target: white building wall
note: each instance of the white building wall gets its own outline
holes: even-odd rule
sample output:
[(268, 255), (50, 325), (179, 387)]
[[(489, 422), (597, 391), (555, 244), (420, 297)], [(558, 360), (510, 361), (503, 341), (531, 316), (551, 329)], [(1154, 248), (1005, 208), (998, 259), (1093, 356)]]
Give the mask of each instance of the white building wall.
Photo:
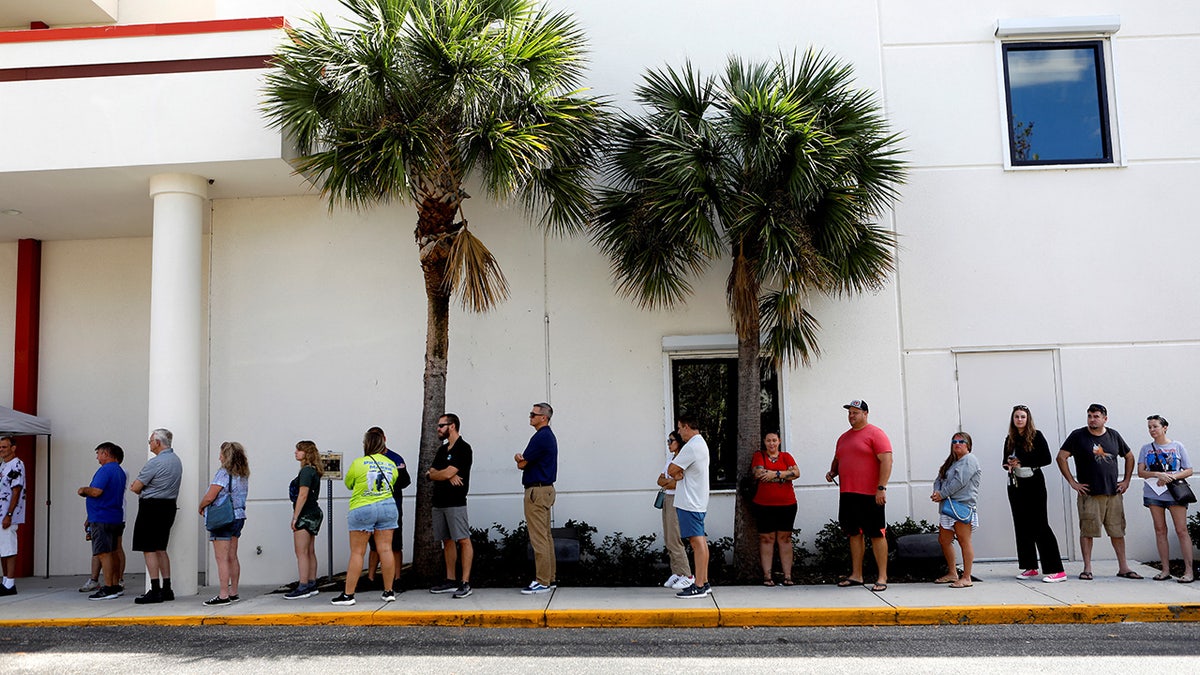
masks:
[[(1057, 438), (1083, 423), (1083, 409), (1094, 400), (1109, 405), (1111, 422), (1135, 449), (1144, 442), (1143, 417), (1158, 412), (1172, 420), (1173, 437), (1200, 448), (1200, 420), (1189, 384), (1197, 379), (1200, 320), (1189, 304), (1200, 281), (1191, 263), (1190, 186), (1196, 184), (1200, 145), (1185, 115), (1200, 94), (1179, 86), (1179, 70), (1160, 65), (1193, 63), (1200, 52), (1198, 11), (1184, 2), (1153, 6), (1127, 1), (1056, 3), (1054, 14), (1121, 14), (1112, 50), (1124, 168), (1005, 171), (995, 19), (1046, 15), (1044, 3), (1011, 1), (995, 5), (939, 1), (767, 2), (745, 8), (719, 2), (572, 2), (554, 5), (574, 12), (593, 43), (591, 85), (625, 105), (643, 69), (690, 58), (702, 71), (715, 72), (731, 52), (760, 59), (816, 44), (853, 63), (863, 86), (879, 89), (892, 124), (905, 135), (913, 170), (892, 219), (901, 243), (898, 275), (881, 293), (847, 300), (813, 299), (824, 355), (811, 366), (782, 374), (785, 442), (800, 464), (800, 521), (806, 543), (836, 512), (836, 489), (823, 481), (835, 440), (846, 427), (842, 402), (861, 397), (872, 403), (871, 421), (887, 431), (897, 449), (888, 520), (934, 518), (927, 488), (962, 417), (955, 356), (963, 351), (1041, 349), (1053, 354), (1055, 409), (1037, 415)], [(248, 448), (252, 469), (250, 514), (241, 550), (246, 583), (285, 582), (294, 569), (285, 490), (296, 469), (291, 450), (300, 438), (356, 457), (363, 430), (378, 423), (405, 459), (416, 462), (425, 326), (424, 294), (412, 238), (413, 212), (403, 205), (332, 214), (316, 196), (212, 201), (208, 422), (204, 464), (211, 475), (220, 441), (239, 440)], [(447, 407), (463, 416), (463, 433), (476, 449), (471, 506), (473, 524), (514, 526), (521, 518), (519, 475), (510, 459), (529, 437), (526, 405), (550, 399), (562, 450), (557, 523), (572, 519), (631, 535), (658, 532), (658, 514), (650, 506), (669, 415), (662, 337), (731, 333), (723, 296), (726, 264), (715, 264), (686, 308), (648, 313), (612, 293), (607, 264), (584, 239), (545, 238), (518, 210), (495, 207), (478, 198), (466, 204), (471, 227), (500, 257), (513, 297), (489, 315), (452, 313)], [(48, 241), (44, 250), (41, 412), (55, 421), (51, 573), (83, 573), (88, 552), (79, 532), (83, 508), (73, 489), (91, 477), (94, 444), (111, 438), (126, 448), (131, 476), (144, 460), (149, 239)], [(205, 160), (215, 134), (264, 140), (247, 70), (233, 75), (245, 118), (228, 117), (161, 143), (106, 154), (130, 162)], [(122, 0), (121, 23), (226, 18), (337, 9), (332, 2), (159, 2)], [(101, 79), (25, 83), (27, 97), (79, 98), (92, 110), (109, 109), (127, 136), (148, 111), (125, 102), (150, 100), (134, 76), (119, 83), (134, 98), (108, 96)], [(1136, 478), (1127, 505), (1131, 557), (1153, 558), (1152, 532)], [(0, 292), (0, 379), (11, 382), (13, 294)], [(51, 146), (46, 167), (83, 166), (100, 136)], [(708, 523), (713, 537), (732, 534), (732, 495), (715, 494)], [(332, 524), (336, 567), (345, 563), (345, 489), (338, 484)], [(996, 432), (988, 428), (975, 436), (988, 480), (995, 480)], [(202, 73), (164, 77), (195, 96), (221, 83)], [(16, 243), (0, 243), (0, 286), (15, 283)], [(986, 523), (1009, 519), (1001, 490), (981, 509)], [(244, 158), (271, 156), (270, 148), (250, 145)], [(411, 541), (413, 507), (409, 500), (404, 537)], [(1065, 550), (1076, 533), (1057, 528)], [(326, 571), (324, 533), (318, 546), (322, 574)], [(226, 144), (216, 159), (240, 158)], [(203, 113), (204, 95), (190, 104)]]

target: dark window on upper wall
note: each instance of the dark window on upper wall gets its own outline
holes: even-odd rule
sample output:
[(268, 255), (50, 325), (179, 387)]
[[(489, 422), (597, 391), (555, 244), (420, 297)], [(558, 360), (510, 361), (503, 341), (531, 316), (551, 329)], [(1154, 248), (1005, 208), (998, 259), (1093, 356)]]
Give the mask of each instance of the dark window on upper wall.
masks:
[[(673, 422), (682, 412), (695, 416), (701, 433), (710, 449), (710, 488), (715, 489), (729, 489), (735, 487), (737, 479), (737, 431), (738, 427), (737, 392), (738, 375), (736, 358), (676, 358), (671, 361), (672, 373)], [(770, 360), (763, 360), (761, 368), (760, 411), (762, 432), (780, 431), (780, 420), (778, 376)]]
[(1104, 43), (1098, 40), (1082, 42), (1007, 43), (1003, 45), (1004, 76), (1007, 104), (1010, 160), (1013, 166), (1113, 163), (1113, 157), (1108, 95), (1104, 65)]

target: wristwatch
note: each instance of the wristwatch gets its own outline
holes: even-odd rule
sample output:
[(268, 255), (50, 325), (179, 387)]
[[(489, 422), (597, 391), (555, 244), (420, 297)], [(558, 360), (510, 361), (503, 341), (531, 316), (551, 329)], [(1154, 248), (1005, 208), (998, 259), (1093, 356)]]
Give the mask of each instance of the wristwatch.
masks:
[(879, 485), (878, 487), (877, 485), (877, 490), (886, 491), (887, 489), (887, 487), (883, 485)]

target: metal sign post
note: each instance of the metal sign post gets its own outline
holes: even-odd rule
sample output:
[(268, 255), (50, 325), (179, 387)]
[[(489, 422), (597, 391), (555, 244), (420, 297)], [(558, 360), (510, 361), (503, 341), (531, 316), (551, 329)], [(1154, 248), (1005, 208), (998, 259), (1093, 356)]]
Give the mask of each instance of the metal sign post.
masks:
[(328, 577), (331, 584), (333, 582), (334, 558), (334, 545), (332, 524), (333, 520), (333, 487), (335, 479), (342, 480), (342, 453), (338, 452), (320, 453), (323, 466), (323, 474), (327, 480), (327, 486), (326, 490), (327, 498), (326, 530), (328, 535), (327, 545), (328, 565)]

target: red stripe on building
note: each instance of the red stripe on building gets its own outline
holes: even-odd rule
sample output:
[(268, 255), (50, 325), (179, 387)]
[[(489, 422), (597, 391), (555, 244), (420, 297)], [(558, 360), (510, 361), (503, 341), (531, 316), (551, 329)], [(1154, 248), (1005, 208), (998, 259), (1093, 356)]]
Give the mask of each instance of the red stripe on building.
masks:
[(141, 62), (97, 64), (0, 69), (0, 82), (44, 80), (177, 73), (269, 68), (271, 64), (271, 55), (244, 56)]
[(267, 30), (283, 28), (287, 25), (284, 16), (186, 22), (55, 28), (34, 30), (0, 31), (0, 43), (16, 43), (115, 38), (184, 35), (229, 32)]

